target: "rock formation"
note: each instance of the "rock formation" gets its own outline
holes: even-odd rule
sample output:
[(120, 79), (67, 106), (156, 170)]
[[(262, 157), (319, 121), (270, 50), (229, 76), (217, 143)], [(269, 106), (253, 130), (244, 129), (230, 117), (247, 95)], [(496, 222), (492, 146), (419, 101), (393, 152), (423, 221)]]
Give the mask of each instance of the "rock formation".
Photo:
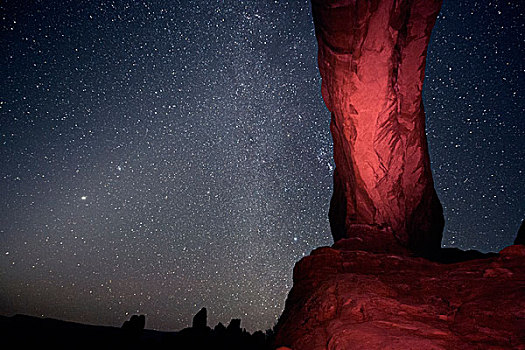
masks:
[(125, 321), (121, 328), (125, 331), (129, 333), (137, 336), (141, 334), (143, 331), (145, 327), (145, 315), (132, 315), (129, 321)]
[(442, 0), (312, 0), (313, 13), (319, 48), (319, 66), (322, 77), (322, 95), (330, 111), (336, 168), (329, 216), (335, 245), (319, 248), (296, 264), (294, 269), (293, 286), (276, 328), (276, 348), (297, 350), (403, 349), (525, 349), (525, 244), (523, 223), (515, 244), (497, 253), (464, 252), (456, 248), (440, 249), (443, 220), (442, 210), (433, 186), (424, 127), (424, 113), (421, 98), (426, 52), (431, 31)]
[(354, 242), (343, 239), (331, 247), (319, 248), (295, 265), (294, 272), (294, 285), (287, 299), (285, 310), (278, 323), (276, 345), (287, 346), (294, 350), (383, 349), (525, 349), (525, 245), (513, 245), (503, 250), (498, 256), (452, 264), (444, 264), (388, 251), (368, 251), (356, 249)]
[(423, 254), (439, 247), (444, 223), (442, 209), (433, 186), (425, 129), (425, 118), (422, 100), (422, 89), (427, 48), (432, 28), (441, 5), (441, 0), (371, 0), (359, 1), (337, 0), (311, 0), (318, 45), (318, 60), (322, 81), (322, 95), (331, 115), (331, 130), (333, 138), (336, 169), (334, 173), (334, 190), (329, 213), (332, 232), (335, 241), (344, 238), (361, 236), (364, 225), (392, 233), (404, 245)]
[(207, 328), (207, 310), (204, 306), (193, 318), (192, 323), (192, 328), (197, 329), (203, 329)]
[(230, 333), (241, 333), (242, 331), (242, 330), (240, 326), (241, 324), (241, 320), (239, 319), (231, 319), (231, 320), (228, 326), (227, 327), (227, 331)]

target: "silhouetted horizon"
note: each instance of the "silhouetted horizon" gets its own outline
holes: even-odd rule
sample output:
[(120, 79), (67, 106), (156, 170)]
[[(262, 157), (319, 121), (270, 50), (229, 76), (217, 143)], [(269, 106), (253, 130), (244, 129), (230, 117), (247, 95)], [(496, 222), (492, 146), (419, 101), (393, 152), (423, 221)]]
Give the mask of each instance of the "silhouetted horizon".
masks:
[(177, 347), (199, 349), (251, 349), (268, 350), (272, 349), (273, 335), (273, 330), (248, 332), (241, 327), (241, 319), (232, 319), (226, 328), (221, 322), (211, 329), (207, 324), (206, 308), (202, 308), (194, 317), (192, 326), (174, 331), (158, 331), (145, 328), (145, 315), (132, 315), (129, 320), (124, 321), (121, 327), (92, 325), (49, 318), (44, 318), (19, 314), (10, 317), (0, 316), (0, 334), (4, 342), (25, 346), (44, 346), (57, 347), (78, 345), (83, 347), (90, 346), (125, 346), (135, 348), (170, 348)]

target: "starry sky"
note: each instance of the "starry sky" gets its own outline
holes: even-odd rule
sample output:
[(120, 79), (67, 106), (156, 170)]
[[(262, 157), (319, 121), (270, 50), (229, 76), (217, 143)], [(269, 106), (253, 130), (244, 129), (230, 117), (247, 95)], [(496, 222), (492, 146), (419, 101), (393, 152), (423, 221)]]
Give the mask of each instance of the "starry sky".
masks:
[[(315, 248), (332, 243), (327, 216), (332, 187), (332, 144), (329, 128), (330, 116), (321, 99), (316, 43), (309, 1), (230, 0), (17, 1), (7, 0), (1, 3), (0, 119), (0, 315), (20, 313), (119, 327), (131, 314), (145, 313), (147, 329), (176, 330), (190, 325), (193, 314), (206, 305), (211, 325), (239, 317), (249, 331), (273, 327), (284, 306), (294, 263)], [(446, 217), (443, 246), (495, 252), (512, 243), (525, 210), (523, 178), (525, 149), (524, 92), (524, 6), (516, 1), (447, 1), (433, 31), (428, 57), (424, 93), (428, 137), (435, 183)]]

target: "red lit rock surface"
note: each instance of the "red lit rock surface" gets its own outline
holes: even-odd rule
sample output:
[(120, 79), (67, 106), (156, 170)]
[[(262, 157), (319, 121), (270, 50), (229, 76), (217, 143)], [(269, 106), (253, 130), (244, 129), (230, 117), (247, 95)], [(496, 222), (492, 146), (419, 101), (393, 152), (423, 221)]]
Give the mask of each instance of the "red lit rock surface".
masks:
[[(424, 112), (421, 98), (426, 52), (432, 28), (442, 0), (311, 0), (319, 50), (319, 66), (322, 78), (322, 92), (325, 103), (332, 114), (331, 129), (333, 137), (336, 168), (334, 175), (334, 191), (330, 208), (330, 221), (335, 246), (319, 248), (296, 264), (292, 289), (276, 329), (276, 346), (295, 350), (398, 349), (525, 349), (525, 246), (516, 244), (496, 254), (440, 248), (443, 220), (442, 209), (434, 189), (425, 134)], [(523, 228), (515, 243), (523, 243)]]
[(425, 132), (425, 116), (422, 101), (422, 89), (427, 48), (433, 26), (441, 5), (441, 0), (358, 0), (311, 0), (318, 45), (318, 62), (322, 80), (322, 96), (332, 116), (331, 129), (334, 142), (334, 157), (336, 165), (334, 176), (334, 191), (330, 208), (330, 220), (334, 240), (356, 236), (355, 224), (377, 226), (391, 231), (402, 244), (422, 253), (439, 248), (442, 236), (443, 222), (442, 209), (434, 189)]
[(313, 251), (311, 255), (302, 259), (294, 268), (294, 284), (286, 302), (286, 306), (277, 328), (276, 346), (288, 346), (292, 350), (394, 349), (525, 349), (525, 245), (515, 245), (505, 248), (498, 256), (449, 264), (443, 264), (403, 254), (403, 249), (392, 244), (369, 246), (363, 241), (357, 250), (355, 241), (343, 239), (330, 248), (324, 247)]

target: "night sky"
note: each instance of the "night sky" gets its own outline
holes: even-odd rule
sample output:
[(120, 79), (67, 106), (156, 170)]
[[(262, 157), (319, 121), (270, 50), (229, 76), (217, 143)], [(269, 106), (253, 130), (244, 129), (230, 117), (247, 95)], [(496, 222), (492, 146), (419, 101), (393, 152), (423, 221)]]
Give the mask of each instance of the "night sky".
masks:
[[(273, 327), (284, 306), (294, 263), (316, 247), (332, 243), (327, 216), (332, 187), (332, 144), (329, 128), (330, 116), (321, 99), (316, 43), (309, 1), (187, 1), (66, 1), (13, 1), (1, 3), (0, 129), (0, 315), (20, 313), (119, 327), (131, 314), (145, 313), (147, 329), (176, 330), (190, 325), (192, 316), (203, 306), (208, 308), (210, 325), (241, 317), (243, 326), (251, 331)], [(524, 5), (517, 1), (447, 1), (441, 10), (429, 48), (424, 95), (428, 135), (434, 178), (446, 219), (443, 246), (495, 252), (512, 243), (525, 211), (523, 175), (525, 154), (524, 83)]]

